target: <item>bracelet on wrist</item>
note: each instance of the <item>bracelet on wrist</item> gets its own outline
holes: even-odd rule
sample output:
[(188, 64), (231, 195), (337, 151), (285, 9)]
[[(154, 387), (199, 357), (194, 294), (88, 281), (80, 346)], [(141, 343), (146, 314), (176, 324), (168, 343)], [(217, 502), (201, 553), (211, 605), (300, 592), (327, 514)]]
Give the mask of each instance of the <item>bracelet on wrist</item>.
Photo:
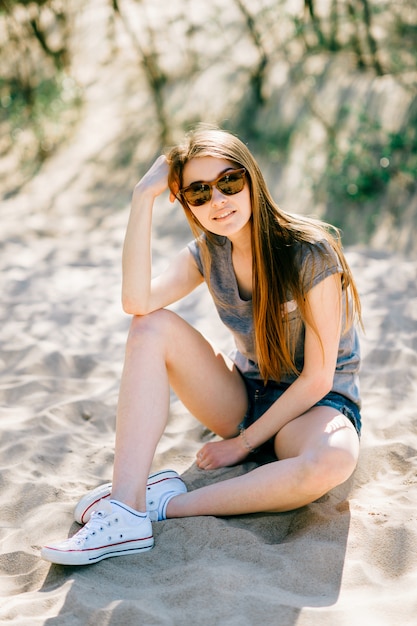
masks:
[(257, 449), (252, 447), (249, 442), (247, 438), (246, 432), (246, 428), (240, 427), (239, 432), (239, 436), (240, 436), (245, 447), (247, 449), (250, 454), (254, 453), (258, 450)]

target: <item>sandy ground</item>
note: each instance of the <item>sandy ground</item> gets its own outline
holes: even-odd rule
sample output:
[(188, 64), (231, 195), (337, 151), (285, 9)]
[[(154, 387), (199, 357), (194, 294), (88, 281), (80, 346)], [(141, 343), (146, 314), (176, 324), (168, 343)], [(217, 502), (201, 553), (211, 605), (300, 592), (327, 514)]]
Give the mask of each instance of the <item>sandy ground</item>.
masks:
[[(417, 263), (404, 257), (363, 249), (346, 251), (362, 295), (366, 333), (362, 338), (363, 435), (360, 462), (353, 479), (316, 503), (287, 514), (172, 520), (154, 524), (156, 548), (147, 554), (107, 560), (88, 568), (52, 566), (39, 558), (40, 547), (47, 541), (76, 531), (71, 512), (81, 494), (111, 477), (115, 412), (128, 320), (120, 308), (120, 259), (130, 192), (138, 173), (109, 176), (114, 150), (123, 129), (115, 110), (125, 86), (103, 66), (100, 90), (92, 82), (83, 120), (74, 139), (54, 156), (28, 185), (2, 205), (0, 272), (2, 304), (0, 311), (0, 434), (0, 623), (22, 625), (191, 625), (195, 624), (309, 626), (391, 626), (415, 624), (417, 575)], [(182, 473), (189, 489), (251, 469), (252, 464), (206, 473), (193, 465), (194, 453), (209, 436), (173, 397), (170, 422), (155, 457), (154, 469), (170, 467)], [(157, 268), (191, 236), (179, 210), (164, 198), (157, 205), (154, 228), (154, 261)], [(227, 350), (231, 341), (218, 321), (204, 287), (176, 306), (176, 310)], [(139, 170), (153, 155), (153, 146), (142, 143)], [(102, 100), (103, 86), (111, 82), (114, 101)], [(142, 97), (138, 93), (125, 109), (129, 117)]]

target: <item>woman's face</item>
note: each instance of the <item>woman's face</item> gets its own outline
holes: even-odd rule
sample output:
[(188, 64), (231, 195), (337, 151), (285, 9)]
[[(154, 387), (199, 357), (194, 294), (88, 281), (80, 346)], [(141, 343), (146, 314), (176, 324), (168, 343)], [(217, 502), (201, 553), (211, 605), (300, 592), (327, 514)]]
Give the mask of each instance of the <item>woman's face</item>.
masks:
[[(191, 211), (205, 229), (217, 235), (225, 236), (232, 240), (250, 233), (251, 225), (251, 207), (249, 183), (246, 178), (242, 191), (232, 195), (223, 194), (216, 186), (211, 187), (212, 194), (211, 199), (199, 206), (189, 206)], [(196, 157), (188, 162), (185, 166), (183, 174), (183, 189), (196, 182), (210, 182), (216, 180), (229, 170), (233, 170), (237, 167), (228, 160), (211, 157)]]

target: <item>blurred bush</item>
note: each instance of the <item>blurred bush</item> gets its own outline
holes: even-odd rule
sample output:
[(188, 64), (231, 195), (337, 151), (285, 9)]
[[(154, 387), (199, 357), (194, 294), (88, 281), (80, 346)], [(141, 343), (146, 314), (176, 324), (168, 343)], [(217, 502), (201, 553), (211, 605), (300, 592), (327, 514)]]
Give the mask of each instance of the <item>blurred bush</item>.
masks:
[(69, 44), (71, 36), (71, 20), (65, 2), (49, 0), (28, 1), (0, 0), (0, 52), (1, 56), (0, 97), (1, 154), (15, 150), (18, 163), (27, 177), (32, 176), (41, 164), (68, 133), (68, 129), (77, 117), (77, 109), (82, 99), (82, 94), (71, 75), (71, 58)]
[[(50, 0), (30, 1), (0, 0), (0, 42), (1, 64), (0, 95), (1, 155), (19, 148), (19, 155), (29, 176), (69, 133), (79, 114), (83, 93), (73, 76), (71, 51), (75, 41), (74, 16), (90, 7), (105, 9), (108, 21), (107, 40), (110, 61), (129, 49), (128, 59), (136, 58), (139, 85), (147, 91), (155, 124), (142, 130), (155, 133), (155, 143), (162, 147), (176, 139), (185, 130), (200, 120), (218, 123), (246, 139), (273, 179), (295, 164), (308, 187), (308, 208), (344, 229), (346, 243), (368, 241), (388, 213), (392, 224), (399, 225), (407, 207), (417, 195), (416, 179), (417, 141), (417, 6), (413, 0), (392, 3), (384, 0), (238, 0), (206, 2), (193, 0), (88, 0)], [(120, 146), (131, 146), (115, 162), (126, 169), (137, 156), (133, 142), (139, 133), (130, 127)], [(403, 103), (398, 115), (386, 106), (392, 92)], [(296, 181), (294, 192), (300, 191)]]

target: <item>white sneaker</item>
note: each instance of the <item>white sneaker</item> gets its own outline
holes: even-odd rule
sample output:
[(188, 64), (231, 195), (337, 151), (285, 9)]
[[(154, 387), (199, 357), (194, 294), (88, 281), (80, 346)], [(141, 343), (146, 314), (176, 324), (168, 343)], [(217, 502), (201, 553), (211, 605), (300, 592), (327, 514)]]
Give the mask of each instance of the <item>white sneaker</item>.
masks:
[[(148, 481), (147, 487), (146, 502), (147, 512), (152, 522), (166, 520), (166, 511), (169, 501), (176, 496), (187, 492), (187, 488), (185, 484), (176, 472), (172, 471), (167, 471), (158, 473), (153, 475), (152, 480)], [(171, 476), (167, 476), (170, 472)]]
[[(187, 488), (177, 472), (173, 470), (164, 470), (150, 475), (148, 479), (147, 486), (146, 503), (147, 511), (152, 521), (157, 521), (166, 517), (159, 517), (158, 511), (160, 498), (163, 492), (168, 495), (171, 491), (172, 495), (164, 504), (166, 514), (166, 506), (170, 499), (175, 495), (186, 492)], [(74, 512), (74, 520), (80, 524), (85, 524), (90, 518), (92, 511), (97, 508), (98, 503), (102, 500), (108, 500), (111, 495), (112, 483), (108, 482), (94, 489), (83, 496), (76, 506)]]
[(85, 526), (72, 537), (59, 542), (49, 544), (42, 549), (41, 554), (42, 558), (53, 563), (65, 565), (88, 565), (109, 557), (132, 554), (148, 551), (154, 546), (151, 521), (146, 513), (140, 513), (117, 501), (111, 500), (100, 503), (99, 509), (92, 512), (90, 520)]
[(92, 512), (101, 500), (109, 500), (111, 495), (112, 482), (108, 482), (90, 491), (84, 496), (80, 500), (77, 504), (74, 511), (74, 517), (75, 521), (82, 525), (89, 521)]

